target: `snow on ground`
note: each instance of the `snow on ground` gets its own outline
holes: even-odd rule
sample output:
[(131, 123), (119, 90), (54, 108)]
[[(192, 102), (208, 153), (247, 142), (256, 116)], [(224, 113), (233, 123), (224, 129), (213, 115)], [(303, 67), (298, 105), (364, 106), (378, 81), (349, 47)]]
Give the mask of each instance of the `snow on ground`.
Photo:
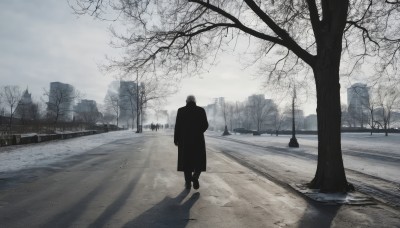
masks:
[(130, 138), (139, 136), (133, 132), (135, 131), (128, 130), (118, 131), (86, 136), (64, 140), (59, 140), (27, 145), (3, 147), (0, 148), (0, 172), (6, 172), (15, 171), (23, 169), (47, 165), (61, 160), (71, 156), (80, 154), (104, 144), (117, 140)]
[[(206, 132), (206, 136), (207, 152), (212, 153), (223, 152), (239, 162), (284, 184), (308, 183), (314, 177), (317, 166), (317, 137), (309, 135), (299, 135), (298, 139), (301, 148), (289, 148), (288, 143), (291, 136), (285, 135), (279, 137), (267, 135), (258, 136), (248, 135), (234, 135), (222, 137), (220, 133), (210, 132)], [(400, 207), (400, 194), (399, 190), (400, 182), (400, 168), (399, 164), (400, 160), (399, 152), (395, 148), (400, 146), (400, 139), (399, 135), (393, 135), (388, 137), (376, 135), (372, 137), (365, 134), (343, 134), (343, 155), (344, 165), (347, 170), (346, 175), (349, 182), (355, 185), (357, 190), (396, 207)]]
[[(370, 133), (342, 133), (342, 142), (343, 158), (345, 167), (354, 170), (359, 171), (363, 173), (399, 183), (400, 183), (400, 168), (399, 164), (400, 156), (400, 134), (390, 134), (386, 137), (383, 133), (370, 135)], [(268, 134), (264, 134), (260, 136), (254, 136), (250, 134), (233, 134), (225, 138), (238, 140), (266, 147), (270, 147), (282, 149), (288, 152), (292, 152), (298, 156), (302, 154), (310, 156), (317, 156), (317, 150), (318, 140), (316, 135), (296, 135), (301, 148), (289, 148), (288, 145), (291, 135), (286, 135), (272, 136)], [(220, 134), (215, 132), (206, 132), (211, 136), (220, 136)], [(260, 156), (255, 153), (251, 156)], [(288, 161), (278, 160), (281, 162), (290, 162)], [(283, 156), (287, 158), (288, 155)]]
[[(387, 152), (396, 154), (400, 155), (400, 134), (390, 134), (386, 137), (383, 133), (374, 133), (371, 137), (370, 133), (342, 133), (342, 149), (357, 149), (361, 150)], [(279, 136), (264, 134), (260, 136), (254, 136), (250, 134), (244, 134), (242, 135), (238, 134), (234, 134), (228, 137), (252, 142), (265, 144), (266, 143), (271, 146), (282, 145), (287, 145), (292, 135), (279, 135)], [(317, 135), (300, 135), (296, 135), (301, 148), (301, 146), (306, 146), (317, 147)]]
[[(400, 183), (400, 166), (398, 165), (400, 160), (400, 134), (392, 134), (386, 137), (382, 134), (373, 134), (371, 137), (369, 133), (346, 133), (342, 135), (342, 144), (344, 163), (345, 167), (350, 169), (398, 183)], [(120, 139), (136, 137), (139, 135), (133, 132), (128, 130), (81, 137), (72, 139), (52, 141), (48, 142), (18, 146), (0, 147), (0, 173), (47, 165), (71, 156), (83, 153), (98, 146)], [(232, 148), (232, 150), (240, 151), (245, 157), (252, 157), (256, 160), (261, 162), (274, 161), (274, 163), (284, 165), (288, 170), (301, 172), (305, 172), (306, 176), (311, 176), (315, 173), (316, 164), (315, 160), (317, 155), (317, 135), (297, 135), (300, 146), (300, 148), (289, 148), (287, 145), (291, 136), (287, 135), (272, 136), (267, 134), (259, 136), (255, 136), (248, 134), (241, 135), (237, 134), (220, 138), (226, 139), (239, 140), (269, 148), (268, 152), (264, 149), (257, 150), (251, 149), (245, 144), (240, 145), (227, 141), (218, 140), (218, 143), (225, 148)], [(223, 132), (217, 132), (207, 131), (205, 135), (214, 136), (220, 136)], [(167, 133), (173, 134), (172, 130)]]

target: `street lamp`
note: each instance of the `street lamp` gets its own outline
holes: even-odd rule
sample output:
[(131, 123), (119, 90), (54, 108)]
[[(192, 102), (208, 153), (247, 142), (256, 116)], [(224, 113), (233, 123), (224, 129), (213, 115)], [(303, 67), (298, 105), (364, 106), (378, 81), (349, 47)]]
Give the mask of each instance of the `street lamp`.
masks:
[(292, 101), (292, 138), (291, 138), (289, 143), (289, 147), (294, 147), (298, 148), (299, 146), (299, 145), (296, 138), (295, 133), (295, 106), (296, 90), (294, 86)]
[(137, 129), (136, 133), (141, 133), (140, 124), (140, 119), (139, 102), (139, 75), (137, 70), (136, 74), (137, 72), (136, 82), (137, 86), (136, 84), (136, 103), (137, 121), (136, 119), (137, 125)]

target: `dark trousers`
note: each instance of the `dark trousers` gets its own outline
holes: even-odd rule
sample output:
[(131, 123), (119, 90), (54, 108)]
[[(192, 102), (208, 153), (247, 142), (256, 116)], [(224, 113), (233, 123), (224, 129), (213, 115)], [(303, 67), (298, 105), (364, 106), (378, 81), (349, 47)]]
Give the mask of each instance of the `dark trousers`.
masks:
[(201, 171), (199, 171), (195, 170), (194, 172), (190, 171), (184, 171), (185, 180), (186, 182), (190, 182), (194, 179), (198, 179), (201, 173)]

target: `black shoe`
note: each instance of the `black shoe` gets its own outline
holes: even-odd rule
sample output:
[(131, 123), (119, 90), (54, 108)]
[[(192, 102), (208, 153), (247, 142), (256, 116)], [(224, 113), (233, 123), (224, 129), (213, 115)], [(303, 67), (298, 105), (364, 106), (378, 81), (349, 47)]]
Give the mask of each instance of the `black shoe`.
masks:
[(193, 188), (197, 190), (197, 188), (198, 190), (200, 186), (199, 183), (198, 179), (193, 179)]
[(187, 190), (191, 189), (191, 183), (190, 182), (186, 182), (185, 185), (185, 189), (189, 189)]

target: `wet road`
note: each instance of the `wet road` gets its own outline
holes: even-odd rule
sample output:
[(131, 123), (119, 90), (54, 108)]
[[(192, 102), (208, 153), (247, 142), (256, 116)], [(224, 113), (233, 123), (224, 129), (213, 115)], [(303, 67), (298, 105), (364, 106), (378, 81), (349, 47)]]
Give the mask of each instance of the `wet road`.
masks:
[(11, 174), (0, 182), (0, 227), (348, 227), (352, 226), (395, 227), (400, 224), (400, 216), (397, 210), (383, 205), (361, 206), (346, 206), (323, 205), (311, 202), (284, 185), (279, 185), (263, 176), (240, 164), (217, 149), (218, 141), (208, 143), (207, 157), (208, 161), (207, 172), (200, 177), (200, 190), (184, 191), (183, 174), (176, 171), (177, 148), (173, 145), (172, 135), (159, 132), (146, 132), (140, 137), (121, 140), (102, 146), (48, 167), (39, 168)]

